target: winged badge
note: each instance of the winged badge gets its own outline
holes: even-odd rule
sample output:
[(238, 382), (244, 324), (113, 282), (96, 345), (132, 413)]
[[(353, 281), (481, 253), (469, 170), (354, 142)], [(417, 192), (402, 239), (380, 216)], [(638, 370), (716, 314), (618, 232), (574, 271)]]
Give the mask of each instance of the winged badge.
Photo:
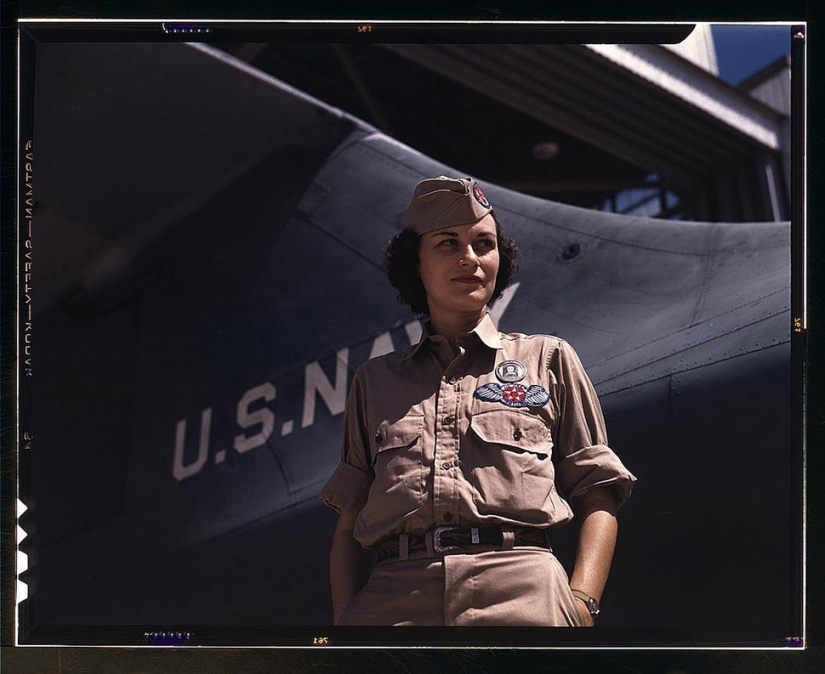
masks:
[(550, 399), (550, 394), (541, 385), (533, 385), (526, 387), (520, 384), (512, 384), (502, 385), (498, 383), (488, 383), (478, 388), (474, 393), (474, 397), (487, 402), (500, 402), (510, 407), (518, 408), (527, 406), (538, 407), (545, 405)]

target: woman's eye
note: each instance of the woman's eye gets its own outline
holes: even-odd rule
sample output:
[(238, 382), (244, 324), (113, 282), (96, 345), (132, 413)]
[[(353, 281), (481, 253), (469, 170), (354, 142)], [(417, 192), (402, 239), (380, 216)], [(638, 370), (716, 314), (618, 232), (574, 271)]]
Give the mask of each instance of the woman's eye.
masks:
[(480, 240), (479, 243), (480, 247), (488, 249), (492, 249), (496, 246), (494, 242), (491, 238), (486, 240)]

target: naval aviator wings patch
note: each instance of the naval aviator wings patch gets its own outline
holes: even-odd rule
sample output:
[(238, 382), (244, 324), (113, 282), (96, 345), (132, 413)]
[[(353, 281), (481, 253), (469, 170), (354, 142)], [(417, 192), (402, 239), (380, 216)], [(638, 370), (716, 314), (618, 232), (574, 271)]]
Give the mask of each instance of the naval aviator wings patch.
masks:
[(474, 397), (487, 402), (500, 402), (510, 407), (518, 408), (527, 406), (536, 407), (545, 405), (550, 399), (550, 394), (541, 385), (533, 385), (526, 387), (520, 384), (511, 384), (503, 385), (496, 383), (488, 383), (478, 388), (474, 393)]

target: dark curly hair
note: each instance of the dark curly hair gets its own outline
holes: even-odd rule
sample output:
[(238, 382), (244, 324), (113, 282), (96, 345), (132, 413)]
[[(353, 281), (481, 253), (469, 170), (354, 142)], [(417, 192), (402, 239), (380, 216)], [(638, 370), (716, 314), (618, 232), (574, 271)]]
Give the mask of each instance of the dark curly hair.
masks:
[[(414, 312), (429, 315), (426, 292), (419, 274), (419, 259), (418, 254), (421, 236), (410, 229), (404, 229), (389, 240), (385, 246), (383, 266), (393, 287), (399, 291), (398, 299), (399, 303), (408, 304)], [(494, 216), (500, 259), (496, 282), (491, 300), (497, 299), (510, 284), (518, 268), (520, 254), (518, 244), (515, 240), (503, 235), (498, 219)]]

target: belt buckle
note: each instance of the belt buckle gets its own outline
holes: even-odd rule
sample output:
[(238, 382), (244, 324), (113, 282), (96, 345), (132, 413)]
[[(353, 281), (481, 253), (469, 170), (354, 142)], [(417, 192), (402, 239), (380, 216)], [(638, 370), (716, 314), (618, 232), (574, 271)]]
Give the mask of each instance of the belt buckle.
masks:
[(433, 548), (435, 552), (442, 554), (446, 551), (461, 549), (459, 545), (454, 545), (442, 546), (440, 538), (442, 533), (457, 530), (463, 528), (458, 526), (439, 526), (434, 529), (432, 534), (433, 540)]

